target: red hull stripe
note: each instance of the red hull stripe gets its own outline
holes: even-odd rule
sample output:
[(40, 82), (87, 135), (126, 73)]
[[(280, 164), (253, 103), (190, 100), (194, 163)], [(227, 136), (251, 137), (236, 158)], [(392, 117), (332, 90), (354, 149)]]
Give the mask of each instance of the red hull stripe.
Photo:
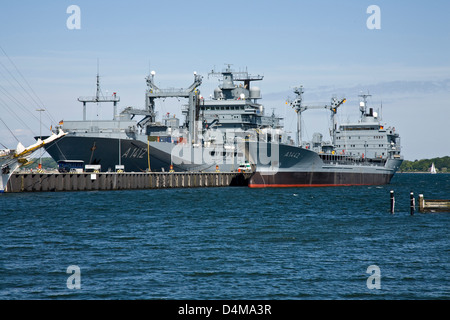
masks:
[(367, 186), (372, 184), (249, 184), (250, 189), (251, 188), (266, 188), (271, 187), (275, 188), (282, 187), (326, 187), (347, 186)]

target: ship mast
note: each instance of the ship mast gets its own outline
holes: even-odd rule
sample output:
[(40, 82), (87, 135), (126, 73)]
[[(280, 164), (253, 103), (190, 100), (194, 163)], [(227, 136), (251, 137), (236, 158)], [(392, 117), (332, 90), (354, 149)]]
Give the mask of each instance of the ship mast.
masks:
[(115, 91), (112, 97), (107, 97), (101, 96), (101, 95), (99, 69), (97, 66), (96, 87), (96, 96), (84, 97), (79, 97), (78, 100), (79, 101), (83, 103), (83, 121), (86, 121), (86, 103), (112, 102), (114, 107), (114, 110), (113, 119), (116, 119), (117, 115), (117, 104), (120, 100), (120, 96), (116, 96), (116, 95)]
[(337, 110), (342, 104), (346, 102), (345, 98), (338, 100), (337, 98), (333, 97), (330, 105), (320, 106), (304, 106), (302, 103), (303, 98), (302, 96), (304, 92), (303, 85), (299, 87), (295, 87), (293, 91), (296, 95), (296, 98), (292, 101), (288, 101), (287, 104), (289, 103), (294, 109), (297, 114), (297, 146), (300, 147), (302, 146), (301, 118), (301, 114), (308, 109), (329, 109), (332, 114), (332, 119), (333, 127), (331, 131), (332, 141), (333, 145), (335, 145), (336, 133), (337, 127), (337, 123), (336, 116)]
[(336, 144), (336, 138), (337, 124), (337, 120), (336, 113), (337, 115), (337, 110), (342, 104), (346, 102), (346, 99), (344, 98), (340, 100), (339, 100), (335, 97), (333, 97), (331, 101), (330, 112), (331, 110), (332, 126), (333, 126), (331, 130), (332, 142), (333, 146), (337, 145)]
[(299, 86), (301, 87), (295, 87), (293, 92), (297, 95), (294, 101), (293, 100), (290, 104), (294, 109), (297, 114), (297, 147), (301, 147), (302, 143), (301, 124), (301, 113), (307, 109), (302, 105), (302, 96), (304, 92), (303, 87), (304, 86)]
[(156, 73), (152, 71), (150, 76), (146, 78), (148, 88), (146, 92), (146, 106), (145, 104), (146, 111), (150, 118), (150, 122), (152, 123), (156, 121), (155, 116), (155, 100), (162, 98), (162, 99), (170, 97), (177, 98), (189, 98), (188, 111), (188, 122), (190, 141), (195, 144), (197, 140), (196, 122), (199, 116), (198, 107), (200, 96), (200, 92), (197, 88), (201, 85), (203, 76), (197, 74), (197, 72), (194, 72), (194, 82), (186, 89), (181, 88), (161, 89), (156, 86), (154, 82), (154, 77)]
[(361, 113), (361, 117), (364, 117), (366, 115), (367, 99), (367, 98), (373, 96), (369, 94), (362, 94), (358, 96), (364, 100), (360, 102), (360, 110), (362, 114)]
[[(230, 100), (242, 98), (242, 94), (244, 94), (244, 98), (247, 99), (249, 98), (254, 100), (254, 104), (259, 99), (261, 99), (260, 94), (257, 88), (255, 86), (256, 91), (251, 90), (251, 82), (255, 81), (259, 81), (263, 80), (264, 76), (258, 75), (249, 75), (248, 71), (233, 71), (231, 68), (231, 64), (227, 64), (227, 68), (221, 72), (213, 70), (208, 73), (208, 77), (211, 76), (222, 77), (222, 85), (219, 86), (220, 95), (220, 99)], [(243, 81), (243, 86), (239, 86), (235, 85), (235, 81)]]

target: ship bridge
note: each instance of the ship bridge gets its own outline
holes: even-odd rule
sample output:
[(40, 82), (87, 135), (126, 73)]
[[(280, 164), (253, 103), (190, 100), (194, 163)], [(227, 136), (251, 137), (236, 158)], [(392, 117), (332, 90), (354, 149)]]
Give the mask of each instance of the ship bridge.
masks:
[(340, 125), (336, 133), (335, 151), (339, 154), (354, 156), (364, 158), (381, 159), (396, 158), (400, 157), (400, 138), (394, 127), (388, 127), (382, 123), (378, 113), (371, 108), (367, 109), (367, 98), (371, 95), (359, 95), (364, 100), (360, 102), (361, 120), (357, 123), (349, 123)]

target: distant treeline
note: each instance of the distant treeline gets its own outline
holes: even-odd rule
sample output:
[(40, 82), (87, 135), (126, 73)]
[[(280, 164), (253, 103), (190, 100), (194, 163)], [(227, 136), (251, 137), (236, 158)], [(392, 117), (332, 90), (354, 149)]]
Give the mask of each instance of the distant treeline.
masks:
[(445, 173), (446, 172), (450, 172), (450, 156), (445, 157), (428, 159), (418, 160), (412, 161), (404, 160), (400, 168), (400, 172), (429, 172), (433, 162), (437, 172)]
[[(43, 157), (41, 160), (43, 170), (44, 169), (55, 169), (57, 168), (57, 164), (52, 158), (48, 157)], [(22, 168), (26, 169), (37, 169), (38, 167), (39, 162), (39, 158), (33, 158), (29, 160), (31, 161)]]

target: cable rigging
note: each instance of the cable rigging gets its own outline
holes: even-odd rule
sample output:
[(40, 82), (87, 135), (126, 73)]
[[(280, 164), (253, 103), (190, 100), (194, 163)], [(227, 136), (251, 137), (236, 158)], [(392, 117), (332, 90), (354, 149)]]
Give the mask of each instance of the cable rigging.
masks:
[[(4, 96), (19, 106), (22, 111), (41, 123), (41, 119), (25, 105), (35, 105), (35, 109), (45, 109), (45, 116), (49, 119), (51, 123), (57, 123), (42, 101), (33, 89), (30, 84), (18, 68), (12, 59), (8, 55), (0, 44), (0, 49), (9, 62), (17, 74), (15, 75), (11, 71), (4, 63), (0, 61), (1, 67), (8, 73), (0, 72), (0, 74), (7, 82), (20, 96), (22, 101), (13, 95), (12, 92), (0, 84), (0, 89)], [(6, 102), (2, 99), (2, 105), (6, 107), (11, 114), (18, 119), (22, 118), (12, 109), (8, 107)], [(13, 83), (8, 77), (8, 74), (23, 91), (22, 93)], [(18, 120), (23, 124), (29, 129), (30, 129), (22, 120)], [(22, 80), (23, 84), (18, 80)]]

